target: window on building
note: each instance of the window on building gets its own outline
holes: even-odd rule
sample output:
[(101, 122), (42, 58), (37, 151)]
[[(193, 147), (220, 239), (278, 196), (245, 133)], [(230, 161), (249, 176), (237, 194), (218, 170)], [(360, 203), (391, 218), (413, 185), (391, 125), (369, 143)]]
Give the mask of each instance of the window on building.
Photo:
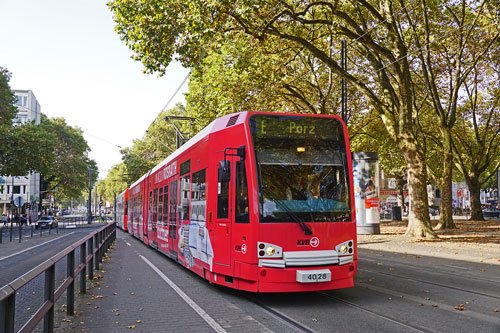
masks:
[(17, 106), (21, 106), (26, 107), (27, 105), (27, 96), (16, 95), (16, 100), (15, 105)]
[(13, 194), (21, 194), (21, 186), (17, 185), (16, 184), (13, 188)]

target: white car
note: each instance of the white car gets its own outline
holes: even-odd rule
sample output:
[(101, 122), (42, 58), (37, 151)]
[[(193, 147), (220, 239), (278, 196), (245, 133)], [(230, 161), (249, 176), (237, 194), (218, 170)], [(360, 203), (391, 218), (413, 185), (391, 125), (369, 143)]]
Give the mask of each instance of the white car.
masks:
[(53, 216), (43, 216), (36, 222), (35, 227), (36, 229), (41, 228), (52, 228), (57, 227), (57, 222)]

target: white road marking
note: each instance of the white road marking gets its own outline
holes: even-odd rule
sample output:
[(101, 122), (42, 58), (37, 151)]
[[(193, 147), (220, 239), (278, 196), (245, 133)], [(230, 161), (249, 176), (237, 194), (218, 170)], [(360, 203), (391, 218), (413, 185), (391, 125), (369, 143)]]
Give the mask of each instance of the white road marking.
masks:
[(37, 245), (23, 250), (7, 256), (0, 258), (0, 262), (1, 261), (6, 259), (17, 255), (33, 249), (38, 247), (49, 243), (62, 238), (70, 235), (76, 232), (72, 232), (67, 234), (48, 241)]
[(131, 246), (131, 244), (125, 240), (124, 241), (130, 248)]
[(174, 291), (194, 310), (198, 313), (202, 319), (206, 321), (215, 331), (219, 333), (223, 333), (228, 332), (221, 326), (200, 307), (188, 296), (174, 283), (158, 269), (158, 268), (142, 255), (138, 256), (155, 271)]

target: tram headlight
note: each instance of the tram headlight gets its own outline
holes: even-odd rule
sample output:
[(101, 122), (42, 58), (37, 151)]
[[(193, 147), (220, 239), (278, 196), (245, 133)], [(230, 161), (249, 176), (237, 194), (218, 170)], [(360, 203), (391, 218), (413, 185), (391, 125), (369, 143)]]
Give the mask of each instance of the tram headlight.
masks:
[(282, 248), (281, 247), (274, 244), (262, 242), (258, 242), (257, 247), (258, 258), (282, 258), (283, 254)]
[(300, 153), (301, 153), (306, 151), (305, 147), (297, 147), (297, 152)]
[(347, 253), (348, 249), (348, 246), (345, 244), (343, 244), (340, 248), (340, 252), (343, 254)]
[(273, 256), (276, 252), (276, 250), (273, 246), (269, 246), (266, 250), (266, 254), (269, 256)]

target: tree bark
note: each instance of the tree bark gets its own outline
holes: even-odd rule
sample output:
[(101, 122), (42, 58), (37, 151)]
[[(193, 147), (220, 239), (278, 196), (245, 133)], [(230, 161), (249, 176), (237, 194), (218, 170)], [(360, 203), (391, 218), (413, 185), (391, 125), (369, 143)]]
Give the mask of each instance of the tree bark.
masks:
[(409, 220), (407, 229), (405, 235), (409, 237), (422, 238), (439, 238), (433, 230), (430, 223), (428, 203), (426, 168), (423, 157), (419, 154), (413, 137), (407, 137), (400, 140), (399, 145), (403, 153), (407, 165), (408, 173), (408, 191), (410, 207), (409, 208)]
[(482, 213), (480, 198), (480, 183), (478, 178), (473, 175), (466, 180), (469, 190), (470, 194), (471, 206), (471, 216), (470, 220), (477, 221), (484, 221), (484, 217)]
[(443, 172), (441, 186), (441, 197), (440, 216), (440, 220), (436, 228), (438, 230), (451, 229), (455, 229), (456, 227), (453, 220), (452, 205), (452, 174), (454, 165), (453, 162), (453, 151), (451, 134), (449, 128), (443, 128), (442, 132), (444, 151), (443, 168)]

